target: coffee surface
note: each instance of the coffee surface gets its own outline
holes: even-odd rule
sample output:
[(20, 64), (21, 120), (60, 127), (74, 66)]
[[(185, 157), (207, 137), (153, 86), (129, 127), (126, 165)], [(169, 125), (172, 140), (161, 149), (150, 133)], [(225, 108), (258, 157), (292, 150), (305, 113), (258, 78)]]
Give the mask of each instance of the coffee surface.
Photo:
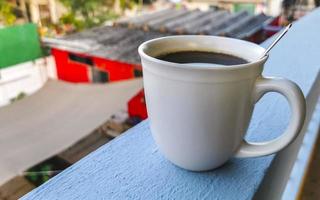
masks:
[(212, 52), (198, 51), (179, 51), (177, 52), (172, 52), (160, 55), (155, 58), (159, 58), (158, 59), (170, 62), (183, 64), (198, 63), (210, 64), (229, 65), (235, 65), (249, 63), (245, 59), (241, 58), (231, 55), (219, 53)]

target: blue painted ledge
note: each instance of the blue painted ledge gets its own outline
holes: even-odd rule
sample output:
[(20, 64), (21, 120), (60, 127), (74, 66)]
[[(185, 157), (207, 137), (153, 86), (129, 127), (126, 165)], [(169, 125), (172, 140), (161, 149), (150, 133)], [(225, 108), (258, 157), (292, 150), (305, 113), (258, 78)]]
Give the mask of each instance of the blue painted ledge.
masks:
[[(147, 120), (118, 138), (100, 148), (46, 183), (26, 195), (22, 199), (149, 199), (238, 199), (252, 199), (269, 168), (274, 156), (248, 159), (233, 159), (219, 169), (208, 172), (198, 173), (186, 171), (176, 167), (164, 159), (157, 149), (151, 136)], [(272, 51), (264, 71), (264, 75), (280, 76), (288, 78), (296, 82), (301, 88), (305, 95), (309, 94), (320, 68), (320, 36), (320, 26), (317, 25), (320, 20), (320, 10), (318, 9), (295, 23), (293, 27), (288, 34)], [(247, 140), (256, 141), (266, 140), (277, 136), (282, 133), (287, 124), (290, 111), (284, 98), (277, 95), (269, 94), (260, 101), (256, 107), (247, 136)], [(270, 40), (261, 45), (266, 46)]]

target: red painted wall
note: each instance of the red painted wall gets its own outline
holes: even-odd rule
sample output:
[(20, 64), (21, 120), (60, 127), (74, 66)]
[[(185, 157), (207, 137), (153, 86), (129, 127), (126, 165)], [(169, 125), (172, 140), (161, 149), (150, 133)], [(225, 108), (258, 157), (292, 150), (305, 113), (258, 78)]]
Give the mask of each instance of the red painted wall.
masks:
[(130, 79), (135, 77), (134, 74), (134, 69), (138, 67), (135, 65), (107, 59), (103, 58), (93, 57), (93, 61), (95, 64), (95, 66), (104, 71), (108, 72), (109, 76), (109, 81), (114, 81)]
[(90, 82), (87, 65), (73, 61), (69, 59), (69, 52), (63, 50), (52, 48), (51, 52), (54, 57), (56, 63), (57, 75), (58, 79), (71, 82), (77, 82), (75, 83), (82, 82)]
[[(67, 81), (72, 82), (90, 82), (90, 72), (89, 65), (82, 63), (76, 61), (70, 60), (69, 55), (71, 52), (66, 51), (54, 48), (52, 48), (52, 55), (54, 56), (56, 63), (57, 73), (58, 79)], [(140, 71), (142, 70), (140, 65), (136, 65), (113, 60), (108, 60), (110, 59), (96, 57), (83, 55), (84, 54), (71, 53), (74, 55), (92, 60), (92, 64), (99, 69), (108, 73), (109, 81), (113, 81), (124, 80), (128, 79), (135, 78), (135, 71)]]
[(142, 89), (141, 91), (132, 98), (130, 100), (128, 103), (128, 112), (130, 117), (138, 117), (142, 119), (142, 120), (147, 118), (147, 111), (146, 107), (145, 98), (144, 90)]

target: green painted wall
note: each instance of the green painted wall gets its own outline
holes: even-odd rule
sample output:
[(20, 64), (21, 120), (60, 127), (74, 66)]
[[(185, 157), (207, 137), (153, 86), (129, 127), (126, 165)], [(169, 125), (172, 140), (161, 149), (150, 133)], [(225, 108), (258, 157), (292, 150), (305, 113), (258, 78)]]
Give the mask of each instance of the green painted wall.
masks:
[(235, 3), (233, 7), (233, 11), (236, 12), (246, 11), (251, 14), (254, 14), (255, 10), (255, 4), (249, 3)]
[(25, 25), (12, 26), (10, 27), (0, 28), (0, 69), (3, 68), (20, 63), (32, 60), (38, 58), (42, 56), (42, 51), (40, 46), (40, 42), (38, 34), (36, 24), (23, 24)]

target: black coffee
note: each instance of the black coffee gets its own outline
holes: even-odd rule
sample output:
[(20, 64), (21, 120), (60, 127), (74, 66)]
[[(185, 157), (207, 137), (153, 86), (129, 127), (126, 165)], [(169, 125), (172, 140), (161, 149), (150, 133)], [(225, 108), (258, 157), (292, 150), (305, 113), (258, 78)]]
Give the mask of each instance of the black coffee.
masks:
[(164, 54), (157, 56), (158, 59), (170, 62), (177, 63), (185, 64), (188, 63), (204, 63), (210, 64), (231, 65), (235, 65), (249, 63), (245, 59), (230, 55), (219, 53), (212, 52), (198, 51), (178, 51), (180, 52), (175, 52)]

